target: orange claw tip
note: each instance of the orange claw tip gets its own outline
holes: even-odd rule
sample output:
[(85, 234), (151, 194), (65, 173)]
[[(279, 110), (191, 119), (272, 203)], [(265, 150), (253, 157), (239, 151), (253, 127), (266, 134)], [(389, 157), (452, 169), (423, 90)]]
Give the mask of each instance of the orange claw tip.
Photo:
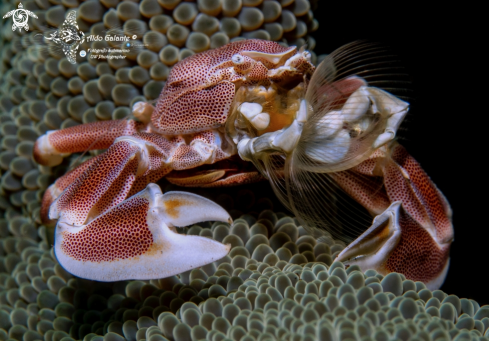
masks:
[[(228, 222), (232, 220), (229, 214), (220, 206), (210, 200), (195, 194), (186, 192), (173, 191), (175, 192), (168, 192), (159, 197), (159, 202), (158, 207), (163, 207), (165, 217), (164, 220), (167, 225), (179, 227), (186, 226), (204, 221), (215, 221)], [(158, 185), (150, 184), (148, 188), (150, 187), (159, 189)]]
[(229, 216), (226, 211), (212, 201), (190, 193), (180, 192), (171, 192), (163, 195), (158, 185), (150, 184), (147, 188), (116, 206), (86, 225), (74, 226), (60, 218), (55, 233), (55, 254), (61, 265), (69, 272), (82, 278), (101, 281), (115, 281), (131, 279), (145, 280), (167, 277), (205, 265), (224, 257), (230, 252), (231, 244), (226, 245), (205, 237), (190, 235), (184, 235), (176, 233), (173, 226), (182, 226), (210, 219), (228, 222)]
[(39, 164), (52, 167), (58, 165), (62, 162), (63, 158), (60, 154), (56, 152), (56, 151), (52, 145), (49, 141), (49, 135), (55, 131), (48, 131), (47, 133), (41, 136), (36, 140), (33, 151), (33, 156), (35, 161)]
[(339, 254), (334, 261), (340, 261), (347, 265), (357, 265), (364, 271), (372, 269), (383, 275), (393, 272), (403, 273), (407, 279), (424, 282), (429, 290), (436, 290), (443, 284), (449, 267), (449, 251), (450, 243), (440, 243), (425, 229), (410, 216), (403, 208), (399, 200), (390, 205), (388, 209), (374, 219), (372, 226)]

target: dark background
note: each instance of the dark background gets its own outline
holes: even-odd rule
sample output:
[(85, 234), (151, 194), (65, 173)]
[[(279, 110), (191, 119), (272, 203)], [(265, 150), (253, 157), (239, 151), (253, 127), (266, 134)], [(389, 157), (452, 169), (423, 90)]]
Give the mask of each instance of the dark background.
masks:
[(478, 54), (478, 45), (469, 46), (468, 39), (473, 36), (470, 22), (459, 20), (465, 16), (456, 9), (451, 10), (421, 7), (381, 6), (368, 2), (361, 5), (357, 2), (333, 2), (318, 0), (313, 13), (321, 25), (313, 35), (317, 43), (314, 50), (317, 54), (328, 53), (347, 43), (361, 39), (387, 44), (396, 52), (409, 72), (414, 93), (411, 109), (403, 124), (404, 129), (399, 134), (400, 141), (419, 162), (452, 205), (455, 239), (452, 245), (450, 269), (442, 290), (460, 297), (476, 299), (481, 305), (489, 303), (489, 287), (486, 281), (488, 274), (489, 236), (485, 195), (488, 189), (484, 161), (487, 157), (483, 149), (482, 137), (488, 134), (485, 117), (487, 109), (483, 104), (486, 100), (477, 97), (477, 83), (481, 83), (481, 76), (468, 70), (477, 68), (474, 56)]

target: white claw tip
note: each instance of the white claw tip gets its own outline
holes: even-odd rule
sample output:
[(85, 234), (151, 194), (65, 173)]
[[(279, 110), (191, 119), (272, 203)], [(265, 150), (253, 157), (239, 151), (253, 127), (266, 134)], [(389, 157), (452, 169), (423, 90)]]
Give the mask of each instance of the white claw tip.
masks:
[(50, 142), (48, 136), (57, 131), (47, 131), (46, 133), (38, 138), (35, 144), (34, 151), (34, 155), (37, 161), (46, 166), (52, 167), (60, 164), (63, 160), (63, 156), (67, 156), (70, 154), (65, 154), (58, 152)]

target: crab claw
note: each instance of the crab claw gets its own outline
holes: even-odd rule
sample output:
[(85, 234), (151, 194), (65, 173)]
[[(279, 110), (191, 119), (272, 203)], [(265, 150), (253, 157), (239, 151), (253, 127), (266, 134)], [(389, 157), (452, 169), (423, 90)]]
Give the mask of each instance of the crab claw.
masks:
[(406, 212), (399, 200), (390, 205), (388, 209), (374, 219), (372, 226), (340, 253), (335, 260), (343, 262), (346, 266), (357, 265), (364, 271), (368, 269), (374, 269), (379, 273), (385, 275), (396, 270), (411, 278), (422, 279), (417, 277), (430, 277), (425, 283), (428, 289), (435, 290), (441, 286), (446, 276), (449, 265), (448, 251), (449, 245), (438, 245), (424, 229), (412, 218)]
[[(373, 269), (384, 275), (393, 272), (403, 273), (410, 280), (424, 282), (428, 289), (433, 290), (437, 289), (442, 285), (448, 271), (450, 245), (453, 240), (452, 212), (445, 198), (416, 161), (403, 147), (395, 142), (376, 151), (371, 158), (365, 161), (350, 172), (342, 172), (335, 174), (335, 178), (343, 189), (372, 213), (377, 215), (373, 221), (372, 226), (340, 253), (335, 259), (349, 265), (358, 265), (362, 270)], [(383, 189), (379, 189), (373, 184), (378, 176), (383, 176)], [(373, 183), (369, 183), (371, 175)]]
[(168, 192), (163, 195), (158, 185), (150, 184), (144, 190), (124, 201), (85, 225), (75, 226), (66, 221), (61, 213), (55, 234), (55, 254), (60, 264), (69, 272), (79, 277), (101, 281), (116, 281), (130, 279), (154, 279), (168, 277), (210, 263), (227, 255), (231, 245), (225, 245), (205, 237), (177, 234), (175, 228), (203, 221), (214, 220), (232, 223), (229, 213), (212, 201), (191, 193), (181, 192)]

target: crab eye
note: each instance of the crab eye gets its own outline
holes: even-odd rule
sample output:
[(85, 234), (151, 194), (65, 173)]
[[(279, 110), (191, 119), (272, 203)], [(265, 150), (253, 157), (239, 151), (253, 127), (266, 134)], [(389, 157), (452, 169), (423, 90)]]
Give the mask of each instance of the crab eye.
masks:
[(235, 65), (239, 65), (243, 64), (245, 59), (244, 58), (243, 56), (239, 54), (234, 54), (236, 55), (233, 55), (231, 59), (232, 61)]

